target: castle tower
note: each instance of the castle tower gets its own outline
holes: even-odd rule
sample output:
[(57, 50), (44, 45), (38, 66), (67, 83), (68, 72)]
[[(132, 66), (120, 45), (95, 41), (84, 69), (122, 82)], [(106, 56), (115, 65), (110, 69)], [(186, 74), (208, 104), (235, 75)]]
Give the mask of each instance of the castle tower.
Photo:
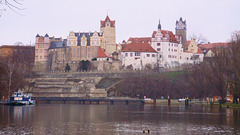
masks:
[(101, 21), (100, 28), (101, 32), (103, 32), (104, 38), (104, 42), (101, 46), (105, 51), (106, 52), (109, 54), (111, 54), (116, 51), (116, 37), (115, 26), (115, 22), (114, 20), (110, 20), (109, 16), (108, 15), (104, 21)]
[(186, 50), (187, 49), (186, 44), (187, 37), (187, 33), (186, 20), (184, 21), (183, 22), (182, 18), (181, 16), (179, 21), (176, 21), (176, 29), (175, 27), (176, 32), (174, 32), (178, 35), (182, 36), (182, 45), (184, 50)]

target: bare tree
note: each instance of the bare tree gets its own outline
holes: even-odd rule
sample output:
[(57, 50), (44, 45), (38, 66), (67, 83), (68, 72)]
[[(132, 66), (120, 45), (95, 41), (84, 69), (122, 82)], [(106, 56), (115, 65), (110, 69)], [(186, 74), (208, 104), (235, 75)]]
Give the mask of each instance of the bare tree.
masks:
[(206, 97), (213, 97), (214, 93), (215, 95), (214, 88), (211, 84), (211, 83), (208, 78), (209, 74), (213, 74), (209, 71), (208, 67), (209, 68), (206, 62), (202, 62), (204, 63), (197, 64), (192, 67), (191, 72), (190, 71), (187, 75), (187, 80), (189, 84), (192, 88), (195, 94), (193, 95), (197, 98), (204, 99)]
[(240, 31), (234, 31), (232, 35), (232, 41), (230, 43), (230, 47), (226, 48), (227, 52), (226, 60), (227, 64), (225, 67), (227, 71), (228, 75), (228, 82), (231, 87), (229, 88), (230, 92), (233, 96), (234, 99), (233, 100), (234, 103), (238, 103), (237, 98), (240, 98), (240, 63)]
[[(23, 5), (23, 0), (0, 0), (0, 4), (5, 5), (11, 10), (20, 15), (23, 15), (18, 12), (18, 11), (23, 10), (25, 9), (20, 7)], [(6, 11), (6, 9), (0, 9), (0, 11)], [(1, 17), (1, 13), (0, 15)]]
[(194, 34), (192, 34), (189, 36), (190, 40), (193, 39), (196, 41), (197, 45), (208, 43), (208, 41), (207, 39), (203, 34), (199, 34), (197, 35), (193, 33)]
[(12, 57), (3, 58), (5, 59), (1, 59), (1, 69), (2, 69), (0, 74), (1, 74), (0, 82), (3, 87), (2, 87), (1, 91), (2, 95), (8, 95), (8, 97), (10, 96), (12, 92), (17, 91), (20, 87), (20, 89), (24, 87), (25, 83), (24, 79), (23, 78), (22, 69), (20, 65), (19, 67), (19, 64), (13, 61)]

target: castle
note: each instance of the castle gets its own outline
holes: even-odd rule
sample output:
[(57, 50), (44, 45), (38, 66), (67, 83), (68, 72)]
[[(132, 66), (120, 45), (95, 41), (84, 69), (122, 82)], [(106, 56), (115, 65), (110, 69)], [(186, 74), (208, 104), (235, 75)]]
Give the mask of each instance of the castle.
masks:
[[(168, 68), (180, 66), (184, 64), (191, 64), (198, 63), (203, 61), (203, 53), (198, 47), (194, 39), (188, 42), (186, 37), (187, 33), (186, 21), (183, 21), (181, 17), (180, 19), (176, 21), (175, 34), (171, 31), (167, 30), (162, 30), (161, 25), (159, 20), (159, 22), (157, 31), (153, 31), (152, 36), (150, 37), (130, 37), (128, 41), (123, 43), (121, 46), (123, 47), (120, 58), (124, 67), (131, 67), (134, 69), (148, 69), (152, 68), (156, 69), (161, 68)], [(149, 45), (147, 48), (147, 44)]]
[(111, 20), (108, 15), (103, 21), (100, 21), (100, 32), (95, 31), (93, 32), (75, 32), (71, 31), (66, 39), (51, 37), (47, 34), (44, 36), (36, 35), (35, 52), (35, 71), (48, 71), (55, 70), (60, 67), (55, 64), (57, 63), (61, 63), (62, 67), (68, 63), (78, 63), (83, 60), (87, 60), (92, 61), (90, 60), (96, 59), (99, 61), (104, 61), (113, 54), (116, 50), (116, 40), (115, 25), (115, 21)]
[[(130, 37), (128, 41), (123, 44), (116, 44), (115, 21), (111, 20), (108, 15), (103, 21), (100, 21), (100, 32), (95, 31), (93, 32), (77, 32), (71, 31), (66, 39), (51, 37), (47, 34), (44, 37), (37, 34), (35, 48), (35, 71), (64, 71), (66, 64), (70, 64), (72, 70), (74, 71), (79, 70), (80, 63), (84, 60), (92, 61), (96, 70), (118, 70), (124, 68), (131, 67), (142, 70), (147, 67), (158, 68), (166, 68), (180, 66), (184, 64), (194, 64), (203, 61), (203, 52), (198, 47), (194, 39), (187, 41), (187, 32), (186, 19), (184, 22), (182, 18), (176, 21), (175, 28), (175, 35), (172, 31), (166, 30), (162, 30), (160, 22), (159, 22), (157, 30), (153, 32), (151, 37), (140, 37), (134, 38)], [(120, 61), (110, 61), (117, 58), (118, 59), (119, 56)]]

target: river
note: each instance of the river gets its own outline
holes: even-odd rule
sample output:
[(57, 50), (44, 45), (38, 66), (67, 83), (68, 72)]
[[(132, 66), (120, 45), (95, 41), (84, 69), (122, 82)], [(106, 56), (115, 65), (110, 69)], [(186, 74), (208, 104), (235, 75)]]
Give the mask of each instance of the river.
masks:
[(149, 129), (150, 134), (159, 134), (163, 135), (178, 134), (190, 135), (197, 134), (195, 135), (208, 134), (240, 134), (240, 109), (224, 108), (220, 109), (217, 107), (207, 107), (194, 105), (187, 107), (182, 105), (169, 107), (164, 105), (151, 105), (129, 104), (130, 105), (118, 104), (111, 105), (105, 104), (96, 105), (70, 104), (38, 104), (33, 106), (0, 106), (0, 134), (33, 134), (40, 135), (51, 134), (55, 135), (66, 134), (74, 134), (90, 135), (94, 134), (99, 135), (123, 135), (130, 134), (134, 135), (141, 134), (145, 131), (147, 135)]

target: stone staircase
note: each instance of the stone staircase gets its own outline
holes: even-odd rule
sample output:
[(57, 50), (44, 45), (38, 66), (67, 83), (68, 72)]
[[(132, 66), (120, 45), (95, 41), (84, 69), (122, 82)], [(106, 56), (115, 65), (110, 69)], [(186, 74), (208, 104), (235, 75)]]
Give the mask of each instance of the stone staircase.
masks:
[(36, 78), (32, 80), (33, 87), (32, 85), (31, 89), (27, 92), (30, 94), (34, 97), (77, 97), (81, 98), (86, 97), (107, 97), (107, 92), (104, 90), (106, 89), (96, 89), (95, 85), (102, 79), (99, 77), (93, 77), (71, 78), (67, 77), (63, 78), (55, 78), (57, 77), (52, 78), (48, 77), (48, 78), (43, 77), (41, 78)]

